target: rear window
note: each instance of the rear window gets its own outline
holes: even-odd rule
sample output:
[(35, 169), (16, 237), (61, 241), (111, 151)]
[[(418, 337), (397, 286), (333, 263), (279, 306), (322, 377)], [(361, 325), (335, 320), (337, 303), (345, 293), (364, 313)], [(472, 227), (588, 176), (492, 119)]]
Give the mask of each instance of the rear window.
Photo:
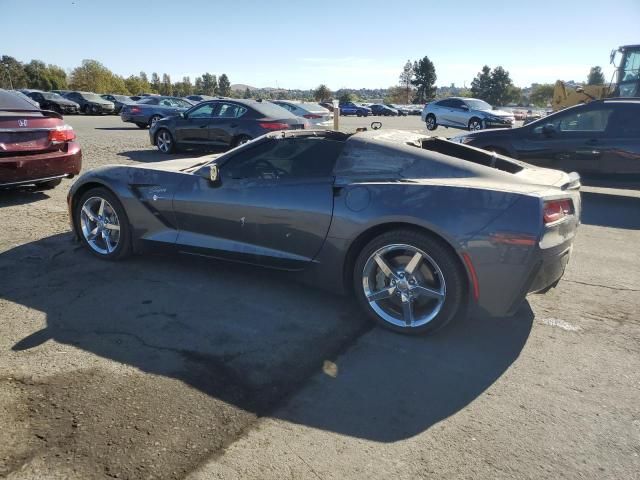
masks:
[(421, 148), (439, 153), (460, 159), (511, 173), (517, 173), (524, 169), (518, 164), (502, 158), (497, 157), (495, 154), (478, 150), (459, 144), (433, 137), (426, 138), (421, 141)]
[(4, 90), (0, 90), (0, 109), (17, 110), (25, 110), (40, 111), (37, 107), (25, 99), (15, 92)]
[(296, 118), (289, 111), (280, 106), (273, 104), (269, 102), (258, 102), (251, 104), (252, 108), (265, 117), (280, 118)]

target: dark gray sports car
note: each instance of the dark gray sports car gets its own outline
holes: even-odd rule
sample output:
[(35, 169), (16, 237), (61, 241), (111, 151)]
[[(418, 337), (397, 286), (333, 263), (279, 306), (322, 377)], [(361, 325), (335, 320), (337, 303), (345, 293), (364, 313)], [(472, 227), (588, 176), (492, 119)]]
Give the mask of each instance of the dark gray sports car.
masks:
[(383, 130), (346, 134), (332, 131), (301, 131), (272, 132), (221, 155), (132, 166), (108, 166), (84, 173), (72, 187), (68, 199), (74, 232), (91, 253), (101, 258), (115, 260), (154, 247), (298, 272), (302, 280), (339, 292), (351, 291), (371, 318), (394, 330), (410, 333), (432, 332), (475, 306), (493, 315), (507, 315), (515, 311), (527, 293), (545, 291), (558, 282), (569, 259), (580, 213), (579, 176), (536, 167), (475, 148), (415, 133)]

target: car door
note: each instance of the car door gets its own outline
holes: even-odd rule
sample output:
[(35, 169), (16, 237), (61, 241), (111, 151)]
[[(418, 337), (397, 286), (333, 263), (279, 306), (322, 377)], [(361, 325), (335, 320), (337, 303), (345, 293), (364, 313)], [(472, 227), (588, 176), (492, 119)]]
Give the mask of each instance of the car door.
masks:
[(519, 159), (536, 165), (563, 170), (568, 172), (575, 171), (582, 174), (596, 173), (600, 170), (602, 153), (601, 146), (608, 120), (612, 110), (603, 104), (590, 104), (555, 114), (530, 126), (521, 144), (516, 147)]
[(441, 101), (434, 103), (432, 113), (436, 116), (436, 120), (438, 124), (445, 126), (453, 126), (452, 119), (452, 99), (446, 99)]
[(622, 174), (636, 176), (640, 174), (640, 103), (611, 103), (614, 109), (609, 119), (605, 134), (596, 147), (601, 151), (600, 173), (617, 175)]
[(450, 125), (458, 127), (466, 128), (468, 125), (469, 112), (469, 108), (462, 100), (458, 99), (449, 99), (448, 118)]
[(174, 207), (180, 231), (177, 241), (208, 255), (261, 264), (272, 267), (296, 270), (304, 267), (316, 256), (323, 244), (331, 222), (333, 206), (333, 183), (332, 168), (344, 143), (320, 137), (267, 139), (239, 150), (220, 166), (220, 182), (214, 185), (203, 177), (195, 175), (181, 186), (174, 199)]
[(212, 143), (222, 145), (231, 145), (235, 137), (241, 122), (240, 118), (244, 116), (248, 110), (245, 106), (231, 102), (222, 101), (218, 102), (212, 118), (209, 124), (209, 138)]
[(204, 103), (185, 113), (183, 117), (177, 116), (175, 120), (175, 135), (177, 143), (190, 144), (206, 144), (210, 143), (209, 132), (209, 125), (213, 117), (213, 112), (216, 105), (212, 103)]

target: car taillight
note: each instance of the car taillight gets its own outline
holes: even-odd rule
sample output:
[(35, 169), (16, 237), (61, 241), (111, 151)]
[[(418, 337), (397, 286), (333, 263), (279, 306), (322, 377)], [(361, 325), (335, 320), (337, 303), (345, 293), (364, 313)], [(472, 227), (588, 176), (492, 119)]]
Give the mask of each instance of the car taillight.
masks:
[(307, 119), (318, 119), (323, 118), (322, 115), (314, 114), (306, 114), (302, 116)]
[(545, 225), (557, 222), (563, 219), (567, 216), (573, 214), (573, 204), (571, 199), (562, 199), (558, 200), (545, 201), (544, 206), (543, 217)]
[(289, 124), (282, 122), (259, 122), (259, 125), (263, 128), (267, 130), (285, 130), (290, 128)]
[(129, 111), (133, 114), (136, 114), (141, 112), (141, 109), (138, 107), (131, 107)]
[(57, 129), (50, 130), (48, 135), (49, 141), (53, 144), (64, 143), (75, 139), (76, 137), (75, 133), (72, 128), (68, 125), (64, 125), (55, 128)]

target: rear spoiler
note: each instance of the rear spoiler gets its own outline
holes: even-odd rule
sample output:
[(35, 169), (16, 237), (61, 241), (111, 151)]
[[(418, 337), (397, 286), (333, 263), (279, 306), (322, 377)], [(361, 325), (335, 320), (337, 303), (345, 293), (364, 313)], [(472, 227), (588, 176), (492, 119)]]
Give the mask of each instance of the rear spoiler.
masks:
[(579, 190), (581, 187), (581, 179), (580, 175), (576, 172), (575, 171), (568, 174), (569, 178), (569, 181), (563, 184), (561, 187), (562, 190)]
[(51, 117), (60, 119), (64, 119), (62, 115), (56, 112), (48, 110), (40, 110), (36, 109), (32, 110), (28, 109), (20, 109), (0, 108), (0, 112), (24, 113), (40, 113), (47, 117)]

